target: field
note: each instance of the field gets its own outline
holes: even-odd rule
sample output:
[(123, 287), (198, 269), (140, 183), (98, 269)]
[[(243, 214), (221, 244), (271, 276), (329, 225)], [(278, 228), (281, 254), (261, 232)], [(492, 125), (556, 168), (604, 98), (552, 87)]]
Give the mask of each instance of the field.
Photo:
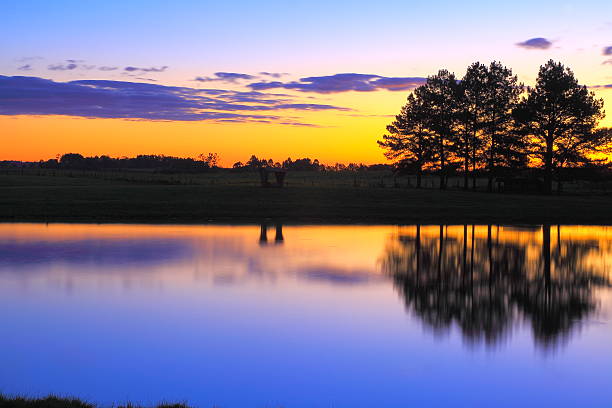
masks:
[[(58, 397), (54, 396), (49, 396), (42, 398), (8, 397), (6, 396), (0, 395), (0, 408), (96, 408), (96, 405), (73, 398)], [(155, 408), (189, 408), (186, 404), (174, 404), (162, 403), (155, 406)], [(117, 405), (116, 408), (140, 408), (140, 405), (126, 404), (124, 405)]]
[[(396, 178), (389, 172), (292, 172), (287, 175), (287, 188), (261, 188), (258, 173), (221, 171), (202, 174), (161, 174), (141, 172), (99, 172), (27, 169), (0, 171), (0, 221), (81, 222), (240, 223), (280, 222), (287, 223), (377, 223), (398, 224), (435, 223), (592, 224), (612, 224), (612, 194), (607, 193), (609, 186), (602, 183), (566, 185), (564, 195), (553, 196), (460, 191), (461, 179), (450, 179), (448, 191), (437, 191), (435, 177), (425, 179), (423, 190), (413, 189), (414, 181), (404, 177)], [(481, 191), (487, 181), (479, 180)]]

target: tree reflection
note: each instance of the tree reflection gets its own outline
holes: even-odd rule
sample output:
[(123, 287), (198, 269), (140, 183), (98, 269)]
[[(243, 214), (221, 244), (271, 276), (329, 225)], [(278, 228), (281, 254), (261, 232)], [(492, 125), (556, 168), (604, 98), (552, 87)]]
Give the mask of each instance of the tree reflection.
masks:
[[(259, 245), (264, 246), (268, 244), (268, 224), (264, 223), (260, 224), (260, 228)], [(275, 234), (274, 243), (278, 245), (284, 243), (283, 228), (282, 224), (275, 224)]]
[(524, 320), (530, 323), (536, 345), (551, 349), (566, 340), (582, 321), (595, 312), (597, 304), (593, 294), (593, 287), (611, 285), (606, 275), (587, 262), (588, 258), (599, 251), (598, 240), (578, 241), (562, 240), (560, 227), (555, 227), (557, 235), (551, 245), (551, 227), (547, 225), (522, 231), (496, 226), (465, 226), (459, 227), (425, 227), (417, 226), (408, 231), (403, 230), (388, 243), (382, 262), (383, 270), (393, 279), (394, 285), (404, 300), (407, 308), (436, 333), (444, 333), (457, 325), (468, 344), (484, 342), (489, 345), (497, 344), (511, 333), (513, 326)]

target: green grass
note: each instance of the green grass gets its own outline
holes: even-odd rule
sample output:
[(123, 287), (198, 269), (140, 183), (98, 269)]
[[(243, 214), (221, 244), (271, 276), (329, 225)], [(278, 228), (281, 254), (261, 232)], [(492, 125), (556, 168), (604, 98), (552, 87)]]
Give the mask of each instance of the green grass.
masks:
[[(73, 398), (66, 398), (54, 396), (49, 396), (41, 398), (9, 397), (0, 395), (0, 408), (97, 408), (97, 405), (96, 405)], [(186, 404), (171, 404), (163, 403), (161, 404), (155, 405), (155, 408), (189, 408)], [(139, 408), (142, 406), (130, 404), (123, 405), (116, 405), (115, 408)]]
[(612, 224), (612, 195), (601, 193), (586, 193), (557, 196), (494, 194), (482, 192), (467, 192), (457, 189), (444, 190), (407, 188), (407, 179), (400, 179), (396, 188), (392, 176), (383, 174), (360, 175), (357, 183), (353, 174), (288, 173), (288, 188), (259, 188), (257, 174), (221, 172), (204, 175), (159, 175), (159, 177), (173, 177), (177, 180), (193, 178), (200, 182), (167, 184), (163, 182), (138, 179), (141, 175), (129, 173), (115, 178), (84, 173), (41, 174), (27, 173), (21, 174), (0, 174), (0, 221), (201, 223), (212, 222), (235, 223), (256, 223), (270, 220), (288, 223), (379, 223), (402, 224), (425, 223), (511, 223)]
[[(93, 183), (98, 184), (122, 182), (140, 184), (181, 185), (216, 185), (239, 186), (259, 186), (259, 174), (251, 171), (234, 171), (223, 169), (203, 173), (187, 174), (189, 173), (169, 174), (147, 171), (124, 171), (116, 170), (98, 171), (76, 170), (26, 169), (0, 169), (0, 176), (15, 176), (7, 178), (7, 183), (12, 181), (19, 183), (26, 183), (73, 184)], [(353, 186), (368, 187), (383, 184), (391, 187), (394, 183), (393, 173), (386, 171), (350, 172), (330, 172), (292, 171), (287, 178), (288, 186), (328, 187)], [(404, 185), (408, 184), (406, 179)]]

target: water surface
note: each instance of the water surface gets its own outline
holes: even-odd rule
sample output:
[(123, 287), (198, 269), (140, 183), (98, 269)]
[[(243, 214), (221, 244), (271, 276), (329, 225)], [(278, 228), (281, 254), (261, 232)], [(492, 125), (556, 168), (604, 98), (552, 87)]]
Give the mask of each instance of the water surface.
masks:
[(0, 224), (0, 392), (35, 396), (51, 393), (75, 396), (105, 405), (129, 401), (150, 404), (164, 400), (185, 401), (198, 407), (366, 407), (449, 406), (542, 407), (612, 407), (612, 228), (587, 226), (247, 226), (192, 226)]

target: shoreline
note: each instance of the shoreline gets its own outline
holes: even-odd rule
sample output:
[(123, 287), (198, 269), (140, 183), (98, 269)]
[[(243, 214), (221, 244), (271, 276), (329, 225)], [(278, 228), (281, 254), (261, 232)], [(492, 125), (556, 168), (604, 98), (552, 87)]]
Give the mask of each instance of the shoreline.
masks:
[(340, 225), (488, 224), (529, 225), (555, 224), (570, 225), (612, 225), (612, 193), (574, 192), (563, 195), (544, 195), (470, 191), (454, 188), (443, 190), (428, 188), (419, 189), (408, 187), (406, 180), (391, 185), (379, 182), (380, 175), (370, 175), (365, 186), (353, 186), (352, 175), (323, 175), (311, 172), (292, 175), (295, 183), (283, 188), (262, 188), (251, 180), (253, 175), (212, 175), (210, 179), (197, 179), (201, 184), (153, 184), (138, 180), (109, 180), (87, 177), (21, 175), (0, 175), (0, 222), (197, 224), (219, 224), (236, 225), (269, 223), (327, 225), (335, 224)]
[[(0, 407), (3, 408), (76, 408), (100, 408), (104, 405), (94, 404), (75, 397), (65, 397), (53, 395), (42, 397), (6, 396), (0, 394)], [(191, 406), (184, 403), (169, 403), (163, 402), (151, 405), (142, 405), (129, 402), (124, 404), (113, 404), (112, 407), (119, 408), (191, 408)]]
[(345, 220), (341, 222), (324, 220), (315, 221), (311, 220), (297, 221), (293, 220), (287, 221), (269, 219), (261, 221), (249, 220), (237, 220), (225, 219), (203, 221), (143, 220), (81, 219), (55, 219), (51, 220), (35, 219), (27, 219), (9, 220), (0, 218), (0, 225), (21, 224), (73, 225), (117, 225), (134, 226), (139, 225), (162, 226), (226, 226), (230, 227), (247, 226), (258, 226), (266, 225), (270, 227), (280, 225), (284, 227), (332, 226), (358, 226), (369, 227), (392, 226), (402, 227), (409, 226), (458, 226), (470, 225), (481, 226), (489, 225), (494, 226), (506, 226), (516, 228), (529, 228), (540, 227), (544, 225), (571, 227), (591, 226), (612, 227), (612, 222), (608, 220), (604, 222), (547, 222), (543, 223), (531, 222), (511, 222), (491, 220), (487, 221), (443, 222), (436, 222), (431, 220), (414, 222), (369, 222)]
[(401, 189), (366, 189), (311, 187), (295, 187), (283, 189), (265, 189), (254, 187), (171, 186), (167, 187), (132, 185), (108, 186), (70, 186), (0, 187), (0, 222), (106, 223), (201, 224), (256, 224), (267, 223), (328, 225), (332, 224), (345, 225), (484, 224), (536, 225), (547, 224), (578, 225), (612, 225), (612, 195), (586, 196), (540, 196), (474, 192)]

